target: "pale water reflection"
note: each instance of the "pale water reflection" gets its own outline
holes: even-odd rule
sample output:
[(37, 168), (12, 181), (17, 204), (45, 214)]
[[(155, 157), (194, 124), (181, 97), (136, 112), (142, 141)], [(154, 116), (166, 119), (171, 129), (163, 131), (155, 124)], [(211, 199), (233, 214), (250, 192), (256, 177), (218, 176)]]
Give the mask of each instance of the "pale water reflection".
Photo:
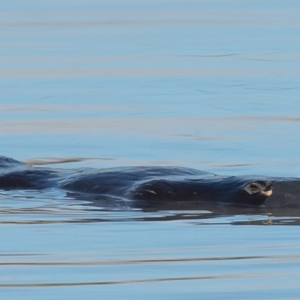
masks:
[[(25, 299), (36, 299), (50, 292), (53, 297), (60, 297), (61, 293), (66, 293), (76, 299), (81, 299), (84, 295), (89, 297), (99, 294), (128, 299), (142, 295), (147, 298), (166, 294), (167, 298), (174, 297), (180, 299), (190, 295), (193, 299), (202, 295), (206, 298), (212, 299), (221, 297), (220, 293), (229, 297), (246, 293), (246, 300), (263, 293), (266, 297), (295, 298), (298, 293), (299, 271), (299, 245), (296, 238), (298, 231), (297, 227), (249, 226), (211, 225), (205, 226), (193, 226), (193, 222), (128, 222), (124, 221), (120, 222), (107, 222), (76, 224), (72, 223), (56, 224), (36, 224), (7, 226), (1, 231), (7, 238), (0, 257), (1, 292), (8, 300), (22, 292)], [(26, 236), (26, 241), (16, 244), (13, 236)]]

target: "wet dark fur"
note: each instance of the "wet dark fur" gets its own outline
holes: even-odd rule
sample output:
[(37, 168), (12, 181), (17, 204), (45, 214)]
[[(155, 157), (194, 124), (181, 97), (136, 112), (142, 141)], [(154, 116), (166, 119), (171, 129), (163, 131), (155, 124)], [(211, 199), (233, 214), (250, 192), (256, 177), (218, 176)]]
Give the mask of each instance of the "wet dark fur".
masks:
[[(0, 157), (0, 188), (4, 190), (23, 189), (43, 190), (49, 188), (59, 188), (75, 198), (83, 199), (89, 196), (97, 200), (121, 199), (131, 206), (143, 207), (164, 202), (184, 202), (215, 203), (242, 205), (260, 206), (267, 202), (271, 206), (299, 203), (300, 190), (299, 179), (288, 178), (284, 179), (278, 178), (268, 178), (257, 176), (218, 176), (214, 174), (188, 168), (168, 167), (130, 167), (106, 169), (96, 169), (64, 170), (48, 168), (30, 167), (18, 161), (4, 157)], [(273, 195), (268, 198), (263, 192), (273, 190)]]

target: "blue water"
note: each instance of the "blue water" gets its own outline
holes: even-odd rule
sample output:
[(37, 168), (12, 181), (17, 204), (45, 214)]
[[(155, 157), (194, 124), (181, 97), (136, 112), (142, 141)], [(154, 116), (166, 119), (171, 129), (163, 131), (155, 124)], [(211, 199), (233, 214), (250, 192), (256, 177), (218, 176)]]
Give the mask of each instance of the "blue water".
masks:
[[(144, 1), (34, 1), (0, 3), (0, 116), (1, 154), (35, 165), (46, 165), (53, 168), (106, 167), (133, 165), (174, 165), (192, 167), (221, 174), (251, 174), (299, 177), (300, 67), (300, 5), (293, 1)], [(0, 193), (1, 234), (0, 261), (0, 296), (4, 299), (76, 299), (101, 297), (117, 299), (157, 298), (162, 299), (236, 299), (296, 299), (300, 298), (299, 279), (299, 251), (298, 232), (299, 216), (286, 212), (282, 215), (262, 214), (251, 211), (216, 215), (204, 210), (190, 211), (165, 211), (144, 213), (140, 211), (108, 211), (83, 201), (68, 200), (56, 191), (41, 193), (16, 191)]]

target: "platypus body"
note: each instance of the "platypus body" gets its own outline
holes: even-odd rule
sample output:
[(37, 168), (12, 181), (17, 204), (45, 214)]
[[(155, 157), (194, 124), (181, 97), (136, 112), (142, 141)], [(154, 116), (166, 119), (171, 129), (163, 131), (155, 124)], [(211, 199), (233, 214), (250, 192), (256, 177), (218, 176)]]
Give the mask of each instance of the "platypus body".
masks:
[(188, 168), (176, 167), (127, 167), (104, 169), (82, 169), (66, 170), (50, 168), (31, 167), (19, 161), (6, 157), (0, 156), (0, 189), (5, 190), (19, 189), (24, 190), (39, 190), (56, 188), (64, 191), (75, 198), (84, 199), (88, 196), (94, 199), (119, 199), (134, 207), (145, 207), (161, 203), (172, 202), (187, 202), (250, 206), (275, 205), (300, 205), (300, 180), (296, 178), (271, 178), (260, 176), (221, 176), (211, 173)]

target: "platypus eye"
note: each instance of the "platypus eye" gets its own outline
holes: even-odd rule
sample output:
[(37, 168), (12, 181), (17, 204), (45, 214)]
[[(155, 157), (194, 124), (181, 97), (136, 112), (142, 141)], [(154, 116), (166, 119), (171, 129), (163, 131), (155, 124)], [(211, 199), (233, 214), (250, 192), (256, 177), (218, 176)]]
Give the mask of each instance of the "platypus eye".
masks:
[(262, 186), (258, 183), (252, 183), (248, 185), (247, 188), (249, 190), (253, 193), (259, 192), (262, 188)]

